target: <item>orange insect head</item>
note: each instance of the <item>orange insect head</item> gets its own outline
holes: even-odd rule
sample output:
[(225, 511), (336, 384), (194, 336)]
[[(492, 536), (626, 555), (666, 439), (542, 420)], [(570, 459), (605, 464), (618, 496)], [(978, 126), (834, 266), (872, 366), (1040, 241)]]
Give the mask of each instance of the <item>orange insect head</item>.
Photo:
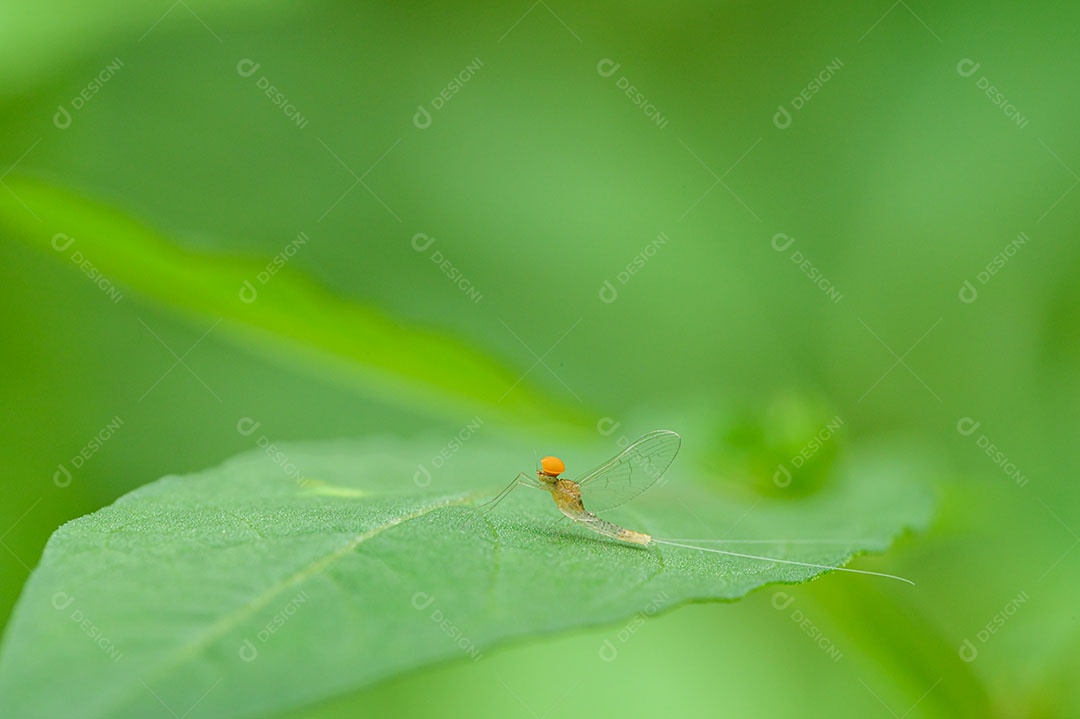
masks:
[(541, 459), (541, 468), (544, 474), (551, 476), (557, 476), (565, 471), (565, 463), (560, 459), (553, 456), (549, 456)]

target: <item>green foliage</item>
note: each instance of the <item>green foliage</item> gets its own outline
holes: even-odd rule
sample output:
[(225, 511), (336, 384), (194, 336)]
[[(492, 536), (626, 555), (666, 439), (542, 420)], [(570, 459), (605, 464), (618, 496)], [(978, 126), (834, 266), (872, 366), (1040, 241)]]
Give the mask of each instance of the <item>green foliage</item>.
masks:
[[(623, 715), (841, 716), (1048, 717), (1080, 716), (1075, 600), (1080, 363), (1077, 219), (1080, 85), (1055, 80), (1074, 64), (1077, 6), (840, 3), (826, 11), (804, 4), (416, 4), (0, 1), (0, 309), (6, 341), (0, 364), (6, 430), (0, 434), (0, 624), (6, 625), (2, 680), (15, 698), (141, 711), (129, 686), (115, 705), (89, 682), (104, 653), (78, 622), (124, 640), (124, 659), (101, 670), (137, 674), (173, 704), (199, 697), (175, 675), (158, 676), (151, 643), (179, 648), (246, 589), (162, 578), (186, 594), (174, 620), (163, 588), (116, 577), (116, 585), (163, 601), (133, 613), (83, 567), (119, 566), (126, 528), (63, 565), (46, 541), (65, 522), (52, 546), (99, 521), (98, 511), (157, 477), (198, 472), (251, 449), (255, 438), (237, 431), (238, 418), (256, 418), (267, 441), (399, 437), (356, 445), (360, 467), (393, 466), (403, 501), (428, 502), (502, 484), (544, 450), (587, 465), (614, 452), (583, 439), (622, 422), (612, 437), (671, 426), (687, 439), (670, 482), (611, 517), (630, 525), (707, 538), (710, 526), (682, 527), (664, 498), (712, 508), (717, 533), (787, 535), (846, 487), (853, 505), (842, 521), (867, 521), (874, 550), (915, 506), (880, 507), (858, 490), (896, 468), (942, 497), (933, 527), (857, 564), (914, 578), (919, 587), (846, 575), (753, 593), (733, 604), (698, 603), (639, 626), (613, 666), (596, 653), (649, 604), (608, 611), (596, 627), (533, 626), (531, 639), (484, 651), (483, 662), (440, 660), (354, 693), (372, 651), (336, 655), (353, 672), (321, 707), (291, 693), (292, 717), (515, 715)], [(335, 630), (295, 630), (364, 586), (304, 603), (244, 667), (264, 683), (260, 697), (230, 692), (218, 668), (237, 664), (235, 644), (203, 657), (206, 714), (234, 717), (271, 704), (278, 689), (323, 686), (305, 662)], [(587, 546), (606, 564), (646, 555), (567, 528), (544, 496), (522, 493), (491, 516), (502, 541), (535, 553), (555, 540), (554, 563)], [(313, 529), (314, 554), (335, 551), (370, 526), (377, 496), (346, 496), (293, 492), (297, 507), (357, 507), (332, 538)], [(466, 507), (442, 509), (375, 535), (338, 563), (350, 568), (429, 521), (448, 525)], [(472, 417), (484, 426), (422, 492), (411, 479)], [(248, 304), (237, 295), (302, 230), (312, 239)], [(124, 427), (61, 488), (50, 479), (115, 416)], [(411, 119), (476, 58), (484, 65), (421, 130)], [(268, 555), (239, 567), (236, 577), (264, 588), (285, 570)], [(897, 435), (910, 441), (860, 475), (875, 438)], [(125, 296), (116, 303), (71, 259), (75, 248)], [(237, 537), (236, 509), (189, 535)], [(446, 259), (485, 296), (475, 304), (443, 273)], [(1019, 231), (1031, 239), (1002, 266), (993, 264)], [(299, 128), (264, 86), (270, 83), (306, 121)], [(643, 268), (634, 264), (660, 231), (669, 239)], [(1002, 627), (993, 623), (1018, 595), (1031, 597)], [(809, 444), (837, 417), (844, 424), (815, 451)], [(836, 59), (844, 65), (813, 93), (816, 74)], [(80, 596), (62, 611), (51, 609), (52, 590)], [(424, 254), (409, 242), (420, 231), (438, 239)], [(160, 520), (159, 530), (196, 516), (191, 508)], [(426, 614), (460, 599), (444, 587)], [(512, 609), (523, 626), (537, 605), (527, 600)], [(779, 104), (794, 112), (788, 128), (772, 122)], [(619, 290), (614, 304), (597, 297), (606, 280)], [(974, 304), (957, 295), (966, 280), (979, 290)], [(65, 253), (51, 246), (57, 232), (75, 239)], [(173, 558), (184, 533), (160, 538)], [(794, 239), (785, 253), (770, 242), (780, 232)], [(597, 71), (603, 57), (620, 66), (609, 78)], [(425, 619), (446, 652), (453, 640)], [(959, 419), (980, 424), (971, 436), (957, 431)], [(241, 75), (239, 61), (259, 63), (257, 74)], [(776, 485), (781, 465), (791, 470), (791, 485)], [(325, 455), (327, 444), (288, 451)], [(713, 555), (716, 569), (745, 566)], [(778, 613), (777, 591), (795, 602)], [(361, 626), (352, 613), (333, 626)], [(821, 651), (824, 636), (844, 657)], [(776, 550), (811, 557), (804, 546)]]
[[(367, 393), (436, 413), (481, 411), (527, 423), (555, 417), (550, 400), (541, 398), (525, 386), (510, 395), (505, 389), (515, 384), (515, 375), (503, 366), (442, 332), (420, 327), (408, 327), (372, 307), (340, 299), (284, 265), (267, 272), (268, 264), (249, 258), (226, 257), (190, 250), (119, 210), (37, 180), (15, 176), (5, 179), (10, 192), (0, 197), (0, 226), (11, 237), (18, 238), (60, 259), (85, 261), (109, 280), (184, 313), (224, 319), (251, 347), (306, 358), (305, 369), (327, 369), (344, 375), (344, 381), (359, 382)], [(566, 419), (578, 417), (577, 410), (562, 408)], [(35, 208), (32, 215), (24, 203)]]
[[(324, 699), (436, 661), (474, 658), (512, 638), (625, 620), (641, 611), (651, 615), (689, 601), (734, 600), (769, 582), (804, 582), (824, 570), (670, 548), (646, 549), (600, 538), (563, 519), (545, 492), (520, 489), (489, 514), (471, 511), (521, 465), (521, 458), (490, 442), (472, 441), (432, 476), (416, 473), (428, 450), (425, 442), (386, 439), (277, 447), (278, 455), (258, 450), (196, 475), (166, 477), (58, 530), (20, 601), (0, 659), (0, 710), (5, 716), (54, 715), (158, 717), (199, 704), (197, 715), (262, 716)], [(884, 550), (899, 531), (925, 527), (932, 503), (916, 479), (922, 468), (896, 460), (895, 453), (869, 453), (852, 458), (826, 492), (797, 502), (725, 499), (689, 481), (703, 469), (686, 465), (671, 470), (671, 480), (610, 517), (659, 537), (725, 538), (722, 548), (812, 563), (841, 564), (859, 552)], [(608, 450), (595, 446), (568, 456), (585, 466)], [(745, 544), (746, 539), (823, 539), (824, 543)], [(832, 578), (840, 582), (887, 582), (877, 577), (848, 575)], [(64, 672), (65, 692), (50, 691), (58, 667)], [(618, 654), (618, 643), (597, 648), (601, 656)]]

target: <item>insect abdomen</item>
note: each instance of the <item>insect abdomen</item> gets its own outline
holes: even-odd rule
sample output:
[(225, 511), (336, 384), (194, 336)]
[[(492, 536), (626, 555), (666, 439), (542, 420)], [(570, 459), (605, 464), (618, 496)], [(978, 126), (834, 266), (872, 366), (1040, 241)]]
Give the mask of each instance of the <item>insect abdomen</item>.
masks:
[(601, 534), (618, 540), (643, 546), (647, 546), (652, 540), (650, 535), (627, 529), (608, 521), (588, 512), (584, 512), (581, 517), (570, 517), (574, 520)]
[(567, 480), (558, 480), (549, 489), (552, 493), (558, 507), (566, 516), (596, 532), (614, 539), (643, 546), (649, 545), (652, 540), (650, 535), (626, 529), (586, 511), (582, 503), (580, 488), (575, 482)]
[(652, 541), (651, 535), (630, 530), (623, 528), (617, 538), (623, 541), (638, 544), (644, 546), (648, 546)]

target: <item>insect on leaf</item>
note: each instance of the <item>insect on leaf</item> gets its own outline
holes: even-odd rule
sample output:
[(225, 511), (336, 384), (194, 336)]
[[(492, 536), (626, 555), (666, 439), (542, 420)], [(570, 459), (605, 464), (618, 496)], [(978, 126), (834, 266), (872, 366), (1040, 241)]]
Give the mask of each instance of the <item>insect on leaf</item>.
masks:
[[(690, 601), (733, 600), (769, 582), (804, 582), (827, 570), (716, 555), (674, 547), (637, 547), (600, 537), (563, 518), (543, 492), (517, 491), (489, 516), (472, 511), (532, 459), (479, 437), (418, 486), (413, 481), (418, 462), (435, 455), (444, 438), (278, 446), (297, 472), (287, 472), (263, 451), (247, 453), (198, 474), (165, 477), (55, 531), (19, 600), (0, 652), (0, 716), (158, 717), (269, 716), (358, 689), (409, 670), (447, 660), (476, 661), (493, 645), (520, 637), (624, 620), (662, 596), (662, 610)], [(671, 480), (616, 512), (622, 524), (663, 537), (722, 536), (728, 549), (759, 538), (819, 538), (824, 543), (791, 542), (768, 547), (777, 557), (829, 565), (842, 565), (856, 553), (885, 550), (897, 533), (926, 524), (932, 502), (914, 478), (924, 473), (906, 454), (856, 454), (826, 492), (796, 501), (736, 500), (703, 487), (707, 474), (685, 462), (670, 468)], [(883, 581), (878, 578), (835, 573), (828, 582)], [(678, 446), (669, 435), (655, 434), (647, 441), (664, 443), (672, 457)], [(569, 447), (566, 457), (594, 455), (598, 450)]]

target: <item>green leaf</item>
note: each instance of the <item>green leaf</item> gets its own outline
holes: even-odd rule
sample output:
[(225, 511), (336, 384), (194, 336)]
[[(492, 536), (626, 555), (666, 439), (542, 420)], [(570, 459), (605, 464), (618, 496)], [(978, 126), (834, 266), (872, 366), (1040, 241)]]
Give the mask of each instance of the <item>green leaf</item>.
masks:
[[(506, 446), (476, 438), (434, 470), (429, 467), (442, 442), (388, 439), (273, 447), (243, 455), (198, 475), (166, 477), (119, 499), (114, 505), (63, 526), (54, 534), (17, 607), (0, 656), (0, 716), (140, 717), (266, 716), (345, 693), (409, 670), (442, 661), (480, 659), (491, 647), (515, 638), (585, 626), (623, 622), (597, 650), (601, 658), (615, 655), (641, 618), (689, 601), (734, 600), (769, 582), (804, 582), (824, 570), (661, 547), (641, 548), (604, 539), (562, 519), (547, 493), (520, 488), (491, 513), (479, 517), (470, 510), (529, 464)], [(884, 550), (903, 529), (923, 527), (930, 516), (931, 498), (910, 476), (922, 470), (888, 452), (853, 453), (823, 491), (796, 501), (722, 497), (687, 478), (708, 476), (684, 456), (662, 484), (607, 518), (660, 537), (725, 537), (728, 548), (813, 563), (841, 564), (858, 552)], [(614, 452), (595, 447), (567, 450), (571, 476)], [(913, 591), (906, 585), (881, 578), (836, 573), (830, 582), (890, 582), (886, 591)], [(735, 544), (735, 539), (833, 539), (830, 543)]]
[[(117, 285), (189, 315), (225, 320), (222, 328), (243, 342), (245, 347), (288, 357), (308, 371), (336, 376), (386, 400), (459, 420), (462, 414), (482, 413), (487, 419), (505, 418), (520, 424), (591, 428), (595, 422), (576, 405), (561, 405), (557, 398), (536, 392), (514, 371), (481, 352), (436, 329), (411, 326), (372, 307), (338, 298), (286, 264), (267, 269), (273, 258), (258, 259), (222, 256), (183, 248), (161, 232), (119, 210), (39, 180), (12, 175), (3, 180), (9, 192), (0, 192), (0, 234), (23, 240), (73, 269), (94, 276), (104, 289)], [(266, 271), (265, 283), (257, 278)]]
[[(30, 85), (56, 73), (58, 66), (75, 62), (78, 58), (98, 52), (116, 52), (118, 43), (124, 45), (124, 53), (133, 52), (125, 46), (150, 37), (174, 34), (179, 30), (213, 39), (211, 25), (221, 32), (229, 26), (223, 19), (242, 14), (249, 19), (256, 13), (263, 15), (282, 14), (287, 8), (288, 2), (199, 2), (197, 16), (192, 12), (173, 12), (184, 7), (150, 4), (138, 5), (122, 0), (105, 0), (91, 7), (80, 3), (45, 2), (5, 8), (4, 21), (0, 26), (0, 92)], [(117, 43), (117, 36), (126, 41)], [(94, 78), (87, 76), (85, 83)]]

